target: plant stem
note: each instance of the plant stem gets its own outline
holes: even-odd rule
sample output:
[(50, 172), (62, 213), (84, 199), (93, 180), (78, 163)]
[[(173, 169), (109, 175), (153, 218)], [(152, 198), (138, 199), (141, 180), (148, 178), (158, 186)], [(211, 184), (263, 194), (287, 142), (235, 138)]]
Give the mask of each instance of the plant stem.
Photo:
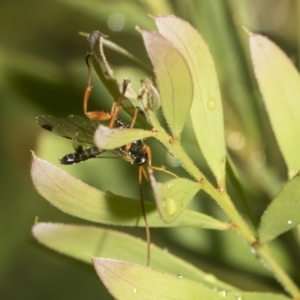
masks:
[(297, 286), (286, 273), (276, 261), (273, 257), (268, 248), (266, 244), (262, 245), (259, 245), (256, 249), (257, 254), (261, 260), (263, 265), (269, 269), (273, 273), (277, 280), (281, 283), (285, 290), (287, 292), (292, 296), (294, 300), (300, 300), (300, 292), (298, 287)]
[(159, 140), (176, 158), (181, 164), (183, 168), (185, 168), (196, 181), (201, 182), (203, 190), (211, 196), (225, 212), (234, 224), (236, 228), (235, 231), (239, 232), (246, 240), (250, 244), (254, 243), (256, 239), (251, 231), (238, 212), (235, 207), (229, 196), (226, 192), (222, 193), (209, 182), (204, 175), (194, 164), (184, 150), (181, 145), (179, 141), (175, 141), (172, 143), (169, 142), (170, 138), (166, 131), (161, 126), (154, 113), (149, 111), (147, 114), (151, 123), (158, 132), (155, 138)]
[[(150, 122), (158, 132), (155, 138), (161, 142), (168, 150), (181, 164), (183, 168), (187, 170), (190, 175), (202, 185), (202, 189), (214, 199), (227, 215), (233, 223), (233, 230), (242, 236), (252, 249), (257, 241), (257, 239), (244, 220), (236, 209), (232, 201), (226, 191), (222, 192), (220, 191), (209, 182), (200, 170), (196, 167), (182, 147), (179, 141), (170, 142), (170, 137), (161, 125), (153, 112), (146, 112)], [(278, 264), (274, 259), (268, 250), (266, 245), (258, 245), (255, 249), (257, 254), (262, 261), (264, 265), (270, 269), (279, 282), (283, 285), (284, 289), (292, 295), (293, 299), (300, 299), (300, 292), (298, 288), (292, 280)]]

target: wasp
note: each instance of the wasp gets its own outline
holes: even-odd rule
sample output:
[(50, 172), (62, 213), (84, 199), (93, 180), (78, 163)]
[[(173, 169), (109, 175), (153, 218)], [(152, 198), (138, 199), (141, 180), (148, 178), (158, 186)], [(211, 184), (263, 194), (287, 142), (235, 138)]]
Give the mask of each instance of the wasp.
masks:
[(99, 111), (88, 111), (87, 107), (90, 94), (92, 89), (91, 80), (91, 70), (89, 62), (89, 58), (92, 54), (88, 53), (86, 56), (86, 63), (88, 67), (88, 80), (86, 89), (84, 94), (83, 107), (83, 111), (86, 117), (82, 117), (74, 115), (70, 115), (66, 118), (62, 118), (51, 116), (40, 116), (36, 117), (36, 121), (42, 128), (72, 141), (75, 152), (65, 155), (60, 159), (60, 163), (64, 165), (74, 164), (94, 158), (99, 158), (104, 152), (109, 151), (115, 154), (121, 158), (139, 167), (139, 174), (138, 178), (140, 191), (142, 215), (145, 223), (147, 244), (147, 267), (150, 263), (150, 231), (145, 212), (142, 187), (142, 177), (144, 176), (148, 180), (147, 172), (145, 170), (144, 166), (147, 162), (151, 168), (163, 171), (177, 177), (176, 175), (159, 167), (155, 167), (151, 165), (151, 149), (141, 140), (137, 140), (113, 150), (108, 150), (98, 149), (93, 142), (94, 134), (98, 126), (104, 121), (109, 121), (109, 128), (132, 128), (134, 125), (139, 113), (143, 113), (138, 109), (136, 109), (132, 121), (130, 125), (125, 123), (117, 117), (122, 106), (122, 101), (125, 97), (126, 90), (129, 84), (129, 80), (124, 80), (122, 91), (118, 100), (113, 105), (110, 113)]

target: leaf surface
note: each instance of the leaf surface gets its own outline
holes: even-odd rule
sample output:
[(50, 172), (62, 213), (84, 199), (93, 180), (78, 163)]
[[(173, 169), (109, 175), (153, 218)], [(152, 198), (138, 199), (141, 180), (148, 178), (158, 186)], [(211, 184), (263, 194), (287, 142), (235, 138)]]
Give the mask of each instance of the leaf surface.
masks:
[(185, 59), (173, 44), (168, 41), (165, 37), (158, 33), (142, 30), (141, 33), (149, 56), (153, 65), (159, 90), (163, 112), (169, 126), (175, 139), (179, 139), (191, 107), (193, 95), (193, 89), (190, 71)]
[(186, 208), (188, 204), (199, 190), (201, 189), (201, 185), (199, 183), (183, 178), (175, 178), (163, 183), (156, 182), (154, 176), (150, 173), (150, 179), (151, 185), (158, 210), (163, 221), (167, 223), (171, 223), (175, 221), (179, 216)]
[(110, 128), (106, 126), (100, 125), (96, 130), (94, 136), (94, 142), (96, 146), (100, 149), (111, 150), (118, 148), (132, 142), (143, 139), (155, 136), (155, 131), (148, 131), (140, 129), (130, 128)]
[(215, 287), (212, 289), (198, 283), (185, 278), (179, 274), (176, 275), (158, 271), (142, 266), (116, 260), (101, 258), (94, 258), (93, 261), (96, 271), (101, 280), (113, 296), (121, 300), (134, 299), (181, 300), (203, 299), (208, 300), (219, 300), (223, 299), (230, 300), (286, 300), (291, 299), (282, 295), (278, 295), (269, 293), (235, 292), (228, 292), (225, 290), (219, 290)]
[(259, 238), (262, 244), (270, 241), (275, 238), (279, 235), (295, 227), (300, 224), (300, 175), (298, 174), (284, 185), (262, 216), (259, 228)]
[(183, 56), (190, 70), (193, 90), (193, 100), (190, 112), (195, 134), (199, 145), (208, 164), (216, 178), (220, 186), (225, 187), (225, 157), (226, 153), (224, 135), (224, 126), (221, 96), (214, 63), (208, 47), (200, 34), (187, 22), (175, 16), (167, 15), (154, 18), (159, 31)]
[[(146, 252), (147, 246), (146, 242), (140, 239), (121, 232), (117, 231), (89, 226), (84, 226), (63, 224), (43, 223), (39, 223), (33, 226), (32, 232), (35, 238), (42, 244), (51, 249), (87, 263), (91, 263), (91, 256), (95, 257), (97, 256), (126, 261), (137, 264), (146, 265)], [(193, 265), (171, 254), (167, 249), (163, 249), (151, 244), (151, 260), (150, 264), (152, 268), (163, 271), (175, 274), (180, 274), (185, 278), (198, 281), (209, 287), (216, 287), (220, 289), (231, 290), (237, 290), (237, 289), (219, 280), (215, 276), (206, 273), (197, 268)]]
[[(38, 192), (48, 201), (53, 205), (64, 212), (83, 219), (95, 222), (106, 224), (128, 226), (144, 226), (144, 222), (141, 216), (141, 205), (140, 200), (119, 196), (109, 192), (104, 192), (91, 187), (51, 164), (34, 156), (31, 171), (32, 180)], [(224, 230), (228, 229), (228, 224), (219, 221), (207, 215), (192, 211), (184, 211), (178, 219), (171, 224), (166, 224), (160, 217), (156, 209), (155, 203), (151, 202), (145, 201), (145, 206), (148, 222), (151, 227), (186, 226)]]
[(282, 50), (270, 40), (260, 35), (250, 35), (250, 48), (252, 61), (255, 73), (271, 123), (274, 133), (288, 169), (288, 175), (290, 179), (297, 173), (300, 168), (300, 120), (299, 116), (300, 108), (300, 77), (295, 67), (290, 60)]
[(187, 299), (199, 299), (200, 294), (202, 299), (213, 300), (220, 300), (221, 298), (216, 292), (196, 282), (183, 278), (180, 274), (178, 276), (154, 270), (146, 267), (125, 262), (101, 258), (94, 258), (93, 263), (97, 273), (101, 280), (112, 295), (117, 299), (123, 300), (140, 299), (157, 299), (161, 300), (168, 299), (180, 300)]

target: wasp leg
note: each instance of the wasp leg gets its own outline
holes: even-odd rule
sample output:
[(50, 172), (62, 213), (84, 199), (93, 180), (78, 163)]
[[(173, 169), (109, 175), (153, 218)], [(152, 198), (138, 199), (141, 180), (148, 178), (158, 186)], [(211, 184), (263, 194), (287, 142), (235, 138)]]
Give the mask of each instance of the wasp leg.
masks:
[(142, 179), (144, 174), (145, 176), (146, 172), (143, 166), (139, 166), (139, 174), (138, 178), (139, 184), (139, 188), (141, 201), (141, 205), (142, 215), (144, 220), (146, 233), (147, 247), (147, 262), (146, 264), (148, 268), (150, 264), (150, 251), (151, 241), (150, 230), (149, 225), (147, 220), (145, 207), (143, 194), (142, 183)]
[[(129, 128), (131, 128), (131, 130), (134, 126), (135, 122), (137, 118), (138, 112), (139, 112), (138, 108), (135, 108), (133, 118)], [(128, 150), (130, 149), (131, 145), (131, 143), (127, 143), (129, 144), (126, 144), (125, 149)]]
[(135, 108), (134, 113), (130, 126), (130, 128), (133, 128), (137, 118), (139, 111), (139, 109), (137, 108)]
[(117, 102), (114, 102), (113, 107), (112, 105), (111, 117), (109, 125), (110, 128), (113, 128), (115, 125), (116, 120), (119, 114), (120, 110), (122, 107), (122, 102), (125, 97), (125, 95), (127, 88), (130, 83), (130, 80), (128, 79), (123, 80), (122, 91)]
[(90, 113), (87, 109), (88, 101), (92, 90), (91, 79), (91, 68), (89, 62), (89, 58), (92, 54), (88, 52), (85, 58), (88, 69), (88, 75), (87, 86), (85, 90), (83, 104), (83, 110), (85, 115), (90, 119), (94, 119), (102, 121), (106, 121), (111, 119), (111, 115), (109, 113), (101, 111), (90, 111)]
[(178, 178), (179, 177), (175, 174), (165, 169), (165, 167), (161, 167), (153, 166), (152, 163), (152, 153), (150, 147), (144, 144), (144, 147), (143, 145), (144, 150), (147, 154), (148, 160), (148, 164), (151, 169), (163, 172), (171, 175), (175, 177), (176, 178)]

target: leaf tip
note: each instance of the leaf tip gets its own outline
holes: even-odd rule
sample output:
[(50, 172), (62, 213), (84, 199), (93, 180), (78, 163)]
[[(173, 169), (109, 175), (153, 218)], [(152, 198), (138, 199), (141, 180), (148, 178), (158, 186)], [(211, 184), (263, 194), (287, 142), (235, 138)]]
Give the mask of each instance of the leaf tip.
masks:
[(141, 35), (143, 30), (141, 29), (140, 28), (137, 24), (135, 27), (135, 30), (139, 32)]
[(37, 215), (34, 219), (34, 223), (33, 224), (35, 225), (39, 223), (38, 220), (39, 222), (39, 217)]
[(38, 157), (34, 154), (36, 153), (32, 150), (30, 150), (33, 160), (34, 160)]
[(93, 256), (93, 255), (89, 253), (85, 253), (91, 260), (94, 265), (95, 256)]

